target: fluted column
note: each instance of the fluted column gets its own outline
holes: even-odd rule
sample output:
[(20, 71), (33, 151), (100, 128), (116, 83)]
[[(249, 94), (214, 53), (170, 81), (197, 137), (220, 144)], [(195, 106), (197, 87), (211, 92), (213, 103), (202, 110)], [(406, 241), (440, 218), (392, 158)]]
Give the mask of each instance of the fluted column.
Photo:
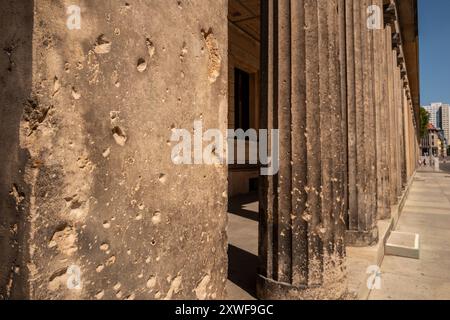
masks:
[(407, 184), (411, 175), (411, 164), (410, 143), (410, 125), (409, 120), (410, 122), (409, 111), (409, 103), (408, 98), (406, 92), (406, 88), (403, 92), (403, 120), (404, 124), (403, 128), (404, 144), (404, 183)]
[(385, 143), (386, 165), (386, 189), (385, 187), (386, 204), (388, 211), (388, 215), (384, 218), (389, 218), (391, 214), (392, 198), (392, 174), (393, 170), (392, 139), (391, 133), (392, 121), (391, 111), (392, 99), (392, 94), (391, 79), (392, 75), (391, 71), (392, 49), (392, 43), (391, 26), (386, 24), (384, 31), (383, 46), (384, 55), (383, 53), (383, 93), (385, 97), (385, 101), (383, 122), (384, 124), (382, 129), (385, 133)]
[[(378, 219), (384, 219), (389, 217), (390, 213), (390, 209), (387, 202), (387, 190), (388, 179), (387, 172), (388, 168), (387, 163), (388, 155), (386, 151), (386, 115), (386, 108), (387, 100), (385, 86), (385, 76), (383, 67), (385, 62), (385, 53), (384, 49), (385, 43), (385, 33), (384, 28), (380, 29), (374, 30), (374, 60), (375, 76), (374, 80), (375, 86), (375, 99), (376, 121), (376, 135), (377, 157), (377, 215)], [(383, 9), (383, 0), (374, 0), (373, 4)], [(381, 21), (380, 22), (381, 26), (384, 26), (384, 18), (382, 14), (380, 17)]]
[(368, 0), (362, 1), (346, 1), (347, 29), (347, 78), (348, 90), (347, 94), (348, 108), (347, 112), (348, 120), (348, 177), (349, 189), (348, 230), (346, 234), (346, 241), (347, 245), (364, 246), (375, 243), (378, 238), (378, 230), (376, 225), (377, 211), (377, 201), (376, 197), (377, 185), (376, 171), (377, 167), (375, 92), (374, 37), (373, 30), (369, 30), (367, 26), (367, 9), (372, 2)]
[(271, 0), (262, 2), (263, 36), (262, 56), (264, 69), (262, 73), (262, 105), (265, 110), (262, 121), (267, 127), (280, 130), (280, 171), (278, 175), (263, 180), (263, 200), (261, 204), (260, 239), (260, 252), (261, 262), (258, 280), (258, 296), (263, 299), (301, 299), (340, 298), (346, 293), (344, 258), (344, 204), (342, 130), (342, 115), (338, 41), (339, 33), (338, 0)]

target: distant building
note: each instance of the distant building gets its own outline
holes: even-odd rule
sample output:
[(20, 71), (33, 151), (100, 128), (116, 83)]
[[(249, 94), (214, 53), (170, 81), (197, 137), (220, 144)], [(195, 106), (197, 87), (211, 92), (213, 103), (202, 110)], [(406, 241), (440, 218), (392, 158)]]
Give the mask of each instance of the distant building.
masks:
[(439, 102), (440, 103), (432, 103), (431, 105), (422, 107), (429, 113), (430, 117), (429, 123), (433, 125), (435, 129), (444, 131), (442, 132), (443, 138), (444, 147), (446, 150), (450, 141), (450, 105)]
[(441, 103), (432, 103), (432, 104), (428, 106), (424, 106), (423, 108), (429, 113), (430, 117), (430, 118), (429, 122), (436, 128), (440, 128), (440, 122), (439, 113), (443, 104)]
[(444, 135), (447, 145), (450, 140), (450, 105), (448, 104), (443, 104), (440, 109), (440, 110), (438, 114), (438, 118), (440, 121), (440, 125), (439, 127), (444, 131)]
[(443, 130), (437, 129), (431, 122), (428, 126), (428, 134), (424, 136), (421, 140), (421, 147), (423, 156), (428, 156), (432, 155), (436, 157), (446, 156), (446, 150), (447, 148), (444, 135)]

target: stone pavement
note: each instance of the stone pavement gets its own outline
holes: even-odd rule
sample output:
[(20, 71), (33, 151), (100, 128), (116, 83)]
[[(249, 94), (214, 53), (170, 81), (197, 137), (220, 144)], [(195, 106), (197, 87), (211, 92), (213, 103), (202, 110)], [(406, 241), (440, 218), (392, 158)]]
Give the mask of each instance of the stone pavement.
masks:
[(408, 198), (397, 227), (396, 231), (416, 233), (420, 234), (421, 240), (421, 256), (419, 260), (388, 256), (384, 258), (381, 270), (382, 285), (380, 290), (373, 290), (370, 295), (370, 300), (429, 300), (433, 299), (444, 300), (450, 299), (450, 173), (419, 172), (415, 178)]
[(258, 263), (258, 194), (253, 194), (232, 199), (228, 217), (228, 230), (229, 250), (228, 254), (229, 262), (229, 278), (227, 284), (228, 299), (233, 300), (256, 300), (256, 279)]

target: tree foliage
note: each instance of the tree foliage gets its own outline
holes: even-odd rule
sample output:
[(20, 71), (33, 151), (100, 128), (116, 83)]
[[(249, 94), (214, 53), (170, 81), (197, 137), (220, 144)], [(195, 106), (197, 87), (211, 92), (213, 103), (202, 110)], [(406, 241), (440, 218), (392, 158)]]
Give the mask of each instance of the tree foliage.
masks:
[(421, 106), (420, 111), (420, 132), (421, 138), (423, 138), (427, 132), (427, 128), (430, 120), (430, 116), (428, 112), (423, 108)]

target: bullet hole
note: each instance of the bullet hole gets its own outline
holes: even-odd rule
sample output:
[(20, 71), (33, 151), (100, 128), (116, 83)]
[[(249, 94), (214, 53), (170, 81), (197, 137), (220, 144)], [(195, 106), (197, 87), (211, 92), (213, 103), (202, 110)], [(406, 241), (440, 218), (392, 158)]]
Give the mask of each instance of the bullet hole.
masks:
[(157, 280), (158, 279), (154, 276), (151, 276), (148, 281), (147, 280), (146, 286), (148, 289), (152, 289), (156, 286)]
[(52, 96), (54, 97), (59, 93), (61, 88), (61, 84), (58, 78), (58, 77), (55, 76), (54, 81), (53, 90), (53, 94)]
[(47, 117), (50, 107), (40, 105), (37, 99), (28, 99), (25, 103), (24, 108), (23, 121), (28, 122), (30, 133), (29, 131), (29, 136), (38, 128), (40, 124), (44, 122)]
[(112, 129), (113, 137), (115, 141), (119, 146), (123, 147), (125, 146), (128, 139), (125, 133), (120, 127), (117, 126)]
[(161, 173), (159, 176), (159, 179), (160, 183), (164, 184), (166, 183), (168, 179), (166, 174)]
[(126, 2), (122, 8), (121, 7), (121, 12), (122, 14), (127, 12), (127, 11), (131, 9), (131, 4), (127, 2)]
[(42, 44), (45, 48), (49, 49), (55, 46), (56, 43), (58, 39), (55, 38), (54, 35), (49, 34), (45, 34), (42, 38)]
[(147, 63), (144, 58), (139, 58), (137, 64), (137, 68), (138, 72), (143, 73), (147, 68)]
[(310, 222), (312, 219), (312, 215), (308, 213), (306, 213), (302, 215), (302, 219), (306, 222)]
[(109, 148), (107, 148), (102, 154), (102, 155), (104, 158), (108, 158), (109, 157), (111, 153), (111, 149)]
[(100, 247), (100, 250), (103, 251), (108, 251), (109, 249), (109, 245), (107, 243), (103, 243)]
[(112, 74), (112, 81), (115, 86), (115, 87), (119, 88), (121, 84), (120, 85), (119, 74), (117, 70), (114, 70)]
[(70, 209), (74, 210), (78, 209), (82, 207), (84, 203), (78, 200), (79, 199), (75, 199), (71, 202), (70, 207)]
[(121, 288), (121, 283), (116, 283), (116, 286), (115, 284), (113, 288), (114, 290), (114, 291), (118, 292)]
[(70, 202), (79, 195), (76, 194), (75, 195), (66, 197), (63, 199), (67, 202)]
[(185, 41), (182, 46), (181, 52), (180, 55), (180, 61), (183, 62), (184, 62), (185, 56), (187, 55), (188, 51), (187, 45)]
[(116, 262), (116, 258), (115, 256), (111, 256), (107, 261), (106, 263), (106, 267), (107, 265), (108, 267), (112, 265)]
[(151, 241), (151, 245), (154, 246), (156, 246), (157, 243), (155, 239), (152, 239)]
[(161, 216), (161, 212), (157, 211), (158, 212), (155, 212), (152, 218), (152, 221), (153, 225), (157, 225), (161, 223), (162, 219)]
[(91, 163), (87, 157), (85, 156), (81, 157), (80, 156), (77, 160), (78, 167), (81, 169), (84, 169), (90, 165)]
[(21, 204), (24, 200), (25, 198), (25, 194), (19, 191), (18, 186), (15, 184), (13, 184), (10, 192), (10, 196), (13, 197), (16, 204), (16, 209), (18, 210)]
[(7, 55), (9, 63), (7, 68), (8, 72), (12, 72), (13, 70), (14, 65), (15, 67), (15, 63), (13, 60), (13, 54), (16, 47), (14, 44), (3, 49), (4, 53)]
[(102, 290), (103, 291), (98, 292), (95, 296), (97, 300), (99, 300), (103, 299), (103, 298), (105, 294), (106, 293)]
[(148, 54), (151, 59), (154, 56), (156, 49), (153, 43), (150, 38), (146, 38), (146, 45)]
[(112, 43), (108, 40), (106, 38), (104, 34), (103, 34), (98, 37), (94, 46), (94, 52), (98, 54), (106, 54), (110, 52), (112, 47)]
[(222, 59), (220, 54), (219, 45), (217, 40), (213, 33), (211, 27), (208, 31), (202, 30), (201, 32), (204, 38), (205, 43), (209, 53), (208, 70), (209, 78), (210, 83), (214, 83), (216, 81), (220, 74)]
[(77, 91), (75, 87), (72, 87), (72, 95), (73, 99), (78, 100), (81, 98), (81, 94)]
[(125, 298), (125, 300), (130, 301), (136, 300), (134, 299), (136, 298), (135, 294), (133, 294), (129, 295), (129, 296)]
[(111, 227), (111, 225), (109, 221), (104, 221), (103, 224), (103, 228), (106, 229), (110, 229)]

